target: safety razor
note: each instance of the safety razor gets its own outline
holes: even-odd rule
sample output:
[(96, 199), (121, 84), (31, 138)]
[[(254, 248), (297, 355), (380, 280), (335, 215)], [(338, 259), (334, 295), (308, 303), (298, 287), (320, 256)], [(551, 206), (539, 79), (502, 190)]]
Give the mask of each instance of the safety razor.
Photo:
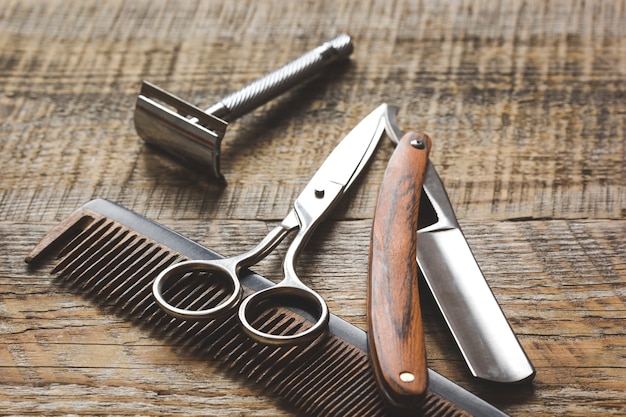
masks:
[(288, 90), (298, 84), (315, 76), (330, 64), (346, 58), (352, 53), (353, 47), (350, 35), (342, 34), (236, 91), (223, 98), (205, 110), (199, 108), (144, 80), (136, 104), (134, 118), (136, 130), (143, 140), (185, 161), (208, 166), (211, 176), (224, 182), (224, 178), (220, 171), (220, 146), (228, 124)]

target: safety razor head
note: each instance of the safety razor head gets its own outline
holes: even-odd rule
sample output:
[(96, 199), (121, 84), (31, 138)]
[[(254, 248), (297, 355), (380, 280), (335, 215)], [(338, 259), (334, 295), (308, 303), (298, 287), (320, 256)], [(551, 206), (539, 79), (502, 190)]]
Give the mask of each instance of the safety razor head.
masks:
[(134, 116), (136, 130), (143, 140), (162, 149), (184, 161), (208, 167), (212, 176), (224, 182), (224, 178), (220, 171), (219, 163), (220, 157), (220, 144), (229, 123), (209, 113), (148, 82), (144, 81), (137, 99)]

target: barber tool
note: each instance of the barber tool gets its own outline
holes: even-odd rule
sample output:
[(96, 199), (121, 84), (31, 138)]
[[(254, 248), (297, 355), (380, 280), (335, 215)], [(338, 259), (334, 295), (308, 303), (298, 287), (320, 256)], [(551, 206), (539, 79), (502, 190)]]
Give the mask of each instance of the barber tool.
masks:
[(426, 394), (428, 382), (425, 348), (418, 283), (418, 268), (416, 260), (416, 232), (418, 225), (418, 213), (421, 190), (431, 144), (430, 138), (426, 134), (410, 132), (401, 139), (388, 163), (380, 189), (372, 226), (369, 262), (368, 297), (368, 344), (374, 373), (383, 397), (398, 414), (416, 413)]
[[(475, 377), (499, 383), (515, 383), (532, 381), (535, 371), (509, 324), (494, 296), (461, 230), (442, 182), (431, 162), (426, 165), (421, 201), (419, 227), (417, 231), (417, 261), (422, 274), (470, 370)], [(390, 112), (386, 132), (398, 144), (402, 135), (395, 118), (396, 112)]]
[[(155, 329), (151, 334), (167, 342), (176, 343), (177, 348), (189, 355), (224, 362), (223, 371), (244, 377), (279, 396), (305, 413), (317, 416), (354, 416), (381, 417), (393, 415), (381, 399), (369, 360), (366, 332), (330, 314), (328, 336), (311, 343), (288, 348), (256, 343), (237, 324), (237, 316), (231, 315), (222, 320), (186, 321), (173, 318), (158, 307), (152, 295), (152, 282), (167, 266), (185, 259), (219, 259), (218, 254), (163, 226), (109, 201), (98, 199), (85, 204), (51, 230), (30, 253), (26, 259), (33, 267), (43, 264), (49, 255), (59, 254), (53, 270), (58, 282), (146, 328)], [(417, 415), (428, 417), (506, 417), (506, 414), (437, 373), (428, 370), (429, 389)], [(260, 319), (272, 328), (279, 328), (288, 333), (308, 320), (294, 312), (277, 309)], [(240, 276), (245, 294), (271, 287), (274, 283), (246, 269)], [(230, 293), (216, 281), (211, 283), (215, 294)]]
[[(385, 115), (389, 110), (387, 105), (381, 105), (360, 122), (339, 144), (327, 158), (295, 201), (292, 208), (282, 222), (272, 230), (258, 245), (247, 252), (237, 256), (215, 260), (192, 260), (178, 263), (167, 268), (158, 275), (153, 285), (153, 291), (156, 302), (170, 315), (183, 319), (210, 319), (226, 315), (238, 306), (238, 320), (248, 335), (258, 341), (269, 344), (290, 344), (310, 342), (319, 336), (327, 327), (329, 316), (328, 308), (321, 296), (300, 281), (295, 271), (294, 262), (315, 229), (344, 194), (359, 175), (370, 158), (385, 130)], [(239, 274), (242, 268), (246, 268), (260, 261), (274, 249), (288, 233), (296, 228), (300, 228), (288, 249), (283, 264), (284, 279), (276, 285), (248, 296), (243, 301)], [(175, 289), (192, 272), (204, 272), (207, 280), (225, 279), (233, 292), (226, 299), (211, 307), (191, 308), (200, 304), (195, 299), (183, 298), (183, 302), (189, 304), (189, 308), (182, 308), (171, 304), (180, 296)], [(272, 334), (253, 325), (264, 305), (280, 306), (286, 303), (302, 308), (311, 314), (314, 324), (289, 335)]]
[(144, 81), (137, 99), (134, 116), (136, 130), (142, 139), (186, 161), (190, 161), (207, 166), (212, 176), (224, 182), (224, 178), (220, 171), (220, 145), (228, 124), (288, 90), (300, 82), (311, 78), (332, 63), (346, 58), (352, 53), (353, 47), (350, 36), (342, 34), (220, 100), (205, 111), (148, 82)]

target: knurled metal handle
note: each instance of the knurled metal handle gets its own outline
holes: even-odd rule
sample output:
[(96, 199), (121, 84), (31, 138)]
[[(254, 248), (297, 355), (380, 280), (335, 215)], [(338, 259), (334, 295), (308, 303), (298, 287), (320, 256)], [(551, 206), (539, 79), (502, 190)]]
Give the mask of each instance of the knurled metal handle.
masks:
[(226, 121), (231, 122), (273, 99), (299, 83), (319, 73), (321, 69), (333, 62), (346, 58), (352, 53), (353, 47), (350, 35), (342, 34), (310, 51), (270, 73), (252, 82), (241, 89), (223, 98), (205, 111)]

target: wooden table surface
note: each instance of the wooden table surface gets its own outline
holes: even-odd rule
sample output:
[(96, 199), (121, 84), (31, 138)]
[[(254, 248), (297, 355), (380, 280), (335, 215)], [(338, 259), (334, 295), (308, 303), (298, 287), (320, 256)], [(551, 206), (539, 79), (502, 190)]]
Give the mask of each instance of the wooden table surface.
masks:
[[(253, 245), (285, 215), (293, 199), (341, 137), (382, 102), (399, 105), (402, 129), (427, 131), (435, 141), (431, 158), (444, 182), (460, 222), (489, 283), (538, 372), (532, 387), (501, 388), (473, 380), (432, 302), (424, 302), (428, 366), (515, 416), (626, 416), (626, 173), (626, 1), (415, 1), (403, 0), (244, 1), (2, 0), (0, 10), (0, 415), (295, 415), (298, 411), (268, 392), (226, 371), (217, 363), (192, 358), (140, 328), (57, 284), (47, 268), (27, 269), (23, 258), (48, 230), (82, 204), (96, 197), (112, 200), (229, 256)], [(344, 31), (353, 36), (355, 49), (350, 61), (231, 124), (222, 145), (222, 169), (229, 184), (222, 188), (200, 170), (191, 170), (143, 144), (133, 126), (134, 101), (144, 78), (202, 107)], [(363, 178), (316, 233), (297, 266), (304, 280), (323, 295), (333, 313), (364, 329), (367, 258), (372, 212), (392, 144), (383, 141)], [(278, 277), (285, 244), (254, 269), (267, 277)]]

